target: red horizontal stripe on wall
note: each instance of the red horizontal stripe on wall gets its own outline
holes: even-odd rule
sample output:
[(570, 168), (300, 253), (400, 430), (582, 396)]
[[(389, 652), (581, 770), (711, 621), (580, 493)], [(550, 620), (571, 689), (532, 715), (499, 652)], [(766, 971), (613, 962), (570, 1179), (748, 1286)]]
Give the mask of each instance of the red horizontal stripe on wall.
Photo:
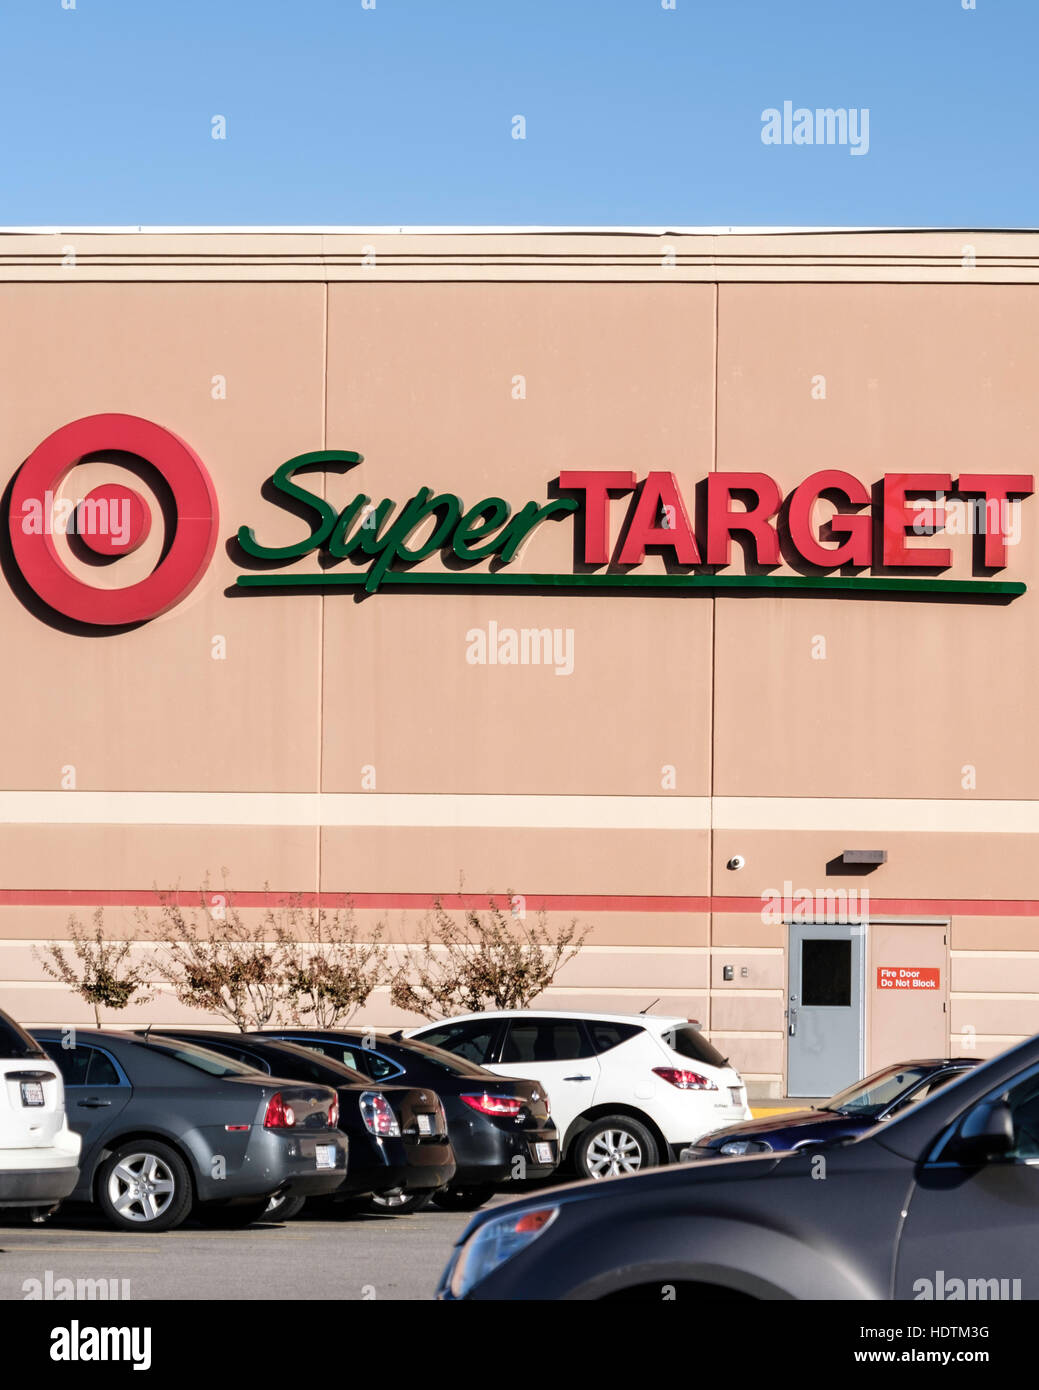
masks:
[[(528, 911), (694, 913), (759, 913), (764, 905), (761, 897), (711, 897), (639, 895), (526, 895), (525, 906)], [(228, 900), (241, 907), (278, 906), (297, 901), (301, 906), (333, 908), (351, 905), (359, 909), (429, 909), (438, 898), (447, 909), (482, 908), (490, 901), (488, 895), (417, 893), (357, 893), (309, 892), (295, 895), (286, 891), (227, 891)], [(153, 890), (0, 889), (0, 906), (90, 908), (101, 906), (126, 907), (155, 907), (165, 900), (189, 907), (200, 904), (199, 890), (163, 893)], [(927, 899), (869, 897), (870, 912), (885, 915), (940, 915), (1026, 917), (1039, 916), (1039, 900)], [(492, 901), (506, 909), (509, 899), (497, 894)], [(208, 891), (210, 897), (225, 890), (213, 887)]]

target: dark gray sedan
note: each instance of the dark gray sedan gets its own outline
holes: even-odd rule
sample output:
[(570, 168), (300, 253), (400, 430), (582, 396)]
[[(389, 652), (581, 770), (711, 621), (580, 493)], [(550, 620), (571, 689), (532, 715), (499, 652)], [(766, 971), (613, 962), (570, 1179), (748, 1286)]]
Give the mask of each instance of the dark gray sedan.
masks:
[(96, 1030), (44, 1028), (31, 1031), (63, 1073), (69, 1125), (82, 1136), (79, 1183), (67, 1200), (95, 1203), (114, 1226), (133, 1231), (167, 1231), (180, 1225), (193, 1211), (204, 1221), (237, 1227), (259, 1218), (274, 1194), (321, 1195), (335, 1191), (347, 1174), (348, 1139), (337, 1127), (339, 1100), (331, 1087), (265, 1076), (237, 1062), (197, 1046)]
[(491, 1210), (469, 1223), (441, 1280), (440, 1298), (684, 1300), (700, 1314), (705, 1303), (760, 1299), (855, 1300), (1033, 1300), (1039, 1297), (1039, 1036), (978, 1066), (864, 1136), (824, 1150), (717, 1159), (555, 1189)]

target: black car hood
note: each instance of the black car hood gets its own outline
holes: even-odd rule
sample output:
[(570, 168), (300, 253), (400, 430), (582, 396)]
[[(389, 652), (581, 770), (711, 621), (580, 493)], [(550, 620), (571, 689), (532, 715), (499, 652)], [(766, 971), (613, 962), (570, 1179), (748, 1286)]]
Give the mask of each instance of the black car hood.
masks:
[(877, 1122), (873, 1117), (845, 1116), (832, 1111), (804, 1110), (781, 1113), (735, 1124), (710, 1133), (697, 1142), (697, 1147), (704, 1147), (736, 1138), (751, 1137), (778, 1134), (788, 1129), (798, 1129), (808, 1127), (818, 1127), (824, 1131), (834, 1124), (843, 1124), (858, 1130), (870, 1127)]

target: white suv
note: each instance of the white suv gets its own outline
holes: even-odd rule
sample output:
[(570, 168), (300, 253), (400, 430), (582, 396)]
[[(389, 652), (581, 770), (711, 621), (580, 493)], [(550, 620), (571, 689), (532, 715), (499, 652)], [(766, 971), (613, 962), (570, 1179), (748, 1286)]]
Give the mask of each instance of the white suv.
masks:
[(67, 1127), (62, 1074), (39, 1044), (7, 1015), (0, 1011), (0, 1207), (52, 1208), (72, 1191), (78, 1180), (81, 1137)]
[(752, 1118), (741, 1077), (692, 1021), (678, 1017), (515, 1010), (465, 1015), (412, 1029), (403, 1033), (471, 1060), (500, 1075), (538, 1080), (548, 1092), (551, 1112), (560, 1136), (562, 1157), (583, 1177), (594, 1178), (635, 1172), (655, 1164), (671, 1162), (689, 1142), (713, 1130)]

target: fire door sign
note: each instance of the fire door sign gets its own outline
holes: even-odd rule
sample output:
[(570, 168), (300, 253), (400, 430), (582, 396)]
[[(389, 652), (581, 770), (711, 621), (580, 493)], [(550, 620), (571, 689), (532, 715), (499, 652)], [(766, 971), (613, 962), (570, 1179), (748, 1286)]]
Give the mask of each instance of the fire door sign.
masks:
[(877, 966), (877, 988), (884, 990), (938, 990), (940, 986), (940, 968), (934, 967)]

